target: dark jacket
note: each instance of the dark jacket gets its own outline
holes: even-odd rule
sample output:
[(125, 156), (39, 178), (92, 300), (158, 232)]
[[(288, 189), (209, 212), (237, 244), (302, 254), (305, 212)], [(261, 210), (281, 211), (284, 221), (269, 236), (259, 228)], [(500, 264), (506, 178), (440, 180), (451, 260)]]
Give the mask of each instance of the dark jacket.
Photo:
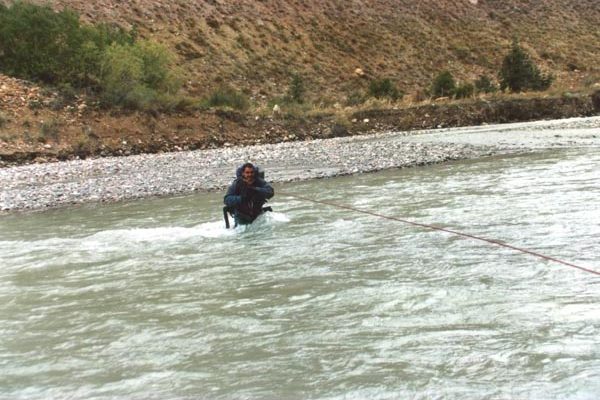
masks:
[(252, 186), (248, 186), (243, 182), (242, 178), (238, 176), (229, 187), (224, 198), (225, 205), (233, 209), (233, 214), (237, 224), (248, 224), (253, 222), (263, 211), (262, 209), (267, 200), (273, 197), (274, 193), (272, 186), (260, 177), (255, 176), (255, 180)]

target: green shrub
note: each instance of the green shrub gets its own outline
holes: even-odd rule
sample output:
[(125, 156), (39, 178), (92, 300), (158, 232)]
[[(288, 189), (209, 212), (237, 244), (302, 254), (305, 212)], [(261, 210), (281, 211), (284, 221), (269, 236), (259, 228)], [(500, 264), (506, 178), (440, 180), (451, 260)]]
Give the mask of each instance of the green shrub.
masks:
[(207, 101), (207, 105), (210, 107), (229, 107), (238, 110), (246, 110), (249, 106), (249, 101), (245, 95), (234, 89), (228, 86), (222, 86), (216, 90), (212, 93)]
[(161, 45), (145, 41), (132, 44), (120, 44), (114, 43), (105, 50), (102, 56), (100, 74), (100, 85), (102, 89), (102, 98), (105, 104), (123, 106), (128, 108), (145, 110), (150, 109), (161, 109), (166, 95), (172, 95), (178, 91), (182, 83), (172, 65), (174, 57)]
[(513, 40), (511, 51), (504, 57), (501, 69), (499, 73), (500, 87), (503, 90), (507, 89), (513, 92), (519, 92), (529, 90), (536, 90), (540, 91), (549, 88), (553, 80), (553, 76), (542, 74), (538, 68), (533, 62), (528, 55), (519, 45), (517, 40)]
[(481, 75), (478, 79), (474, 81), (475, 89), (480, 93), (492, 93), (498, 90), (497, 89), (497, 88), (493, 83), (490, 78), (486, 75)]
[(101, 86), (103, 90), (103, 100), (110, 104), (123, 105), (127, 105), (130, 96), (136, 96), (131, 93), (142, 87), (143, 69), (143, 60), (137, 56), (132, 50), (132, 46), (127, 45), (113, 44), (103, 53), (100, 72), (101, 78)]
[(162, 45), (155, 42), (147, 41), (135, 42), (132, 49), (135, 56), (141, 60), (142, 64), (142, 81), (144, 85), (157, 91), (169, 94), (176, 93), (181, 87), (183, 82), (180, 76), (180, 72), (174, 67), (175, 57), (167, 48)]
[(70, 12), (54, 13), (50, 6), (37, 6), (17, 1), (12, 7), (0, 9), (0, 43), (1, 49), (0, 68), (6, 73), (32, 79), (37, 79), (52, 82), (58, 81), (65, 67), (69, 69), (72, 56), (70, 52), (75, 41), (80, 40), (76, 32), (79, 27), (78, 17)]
[(76, 87), (90, 86), (96, 81), (101, 53), (106, 46), (113, 42), (125, 43), (133, 41), (133, 37), (120, 29), (102, 25), (97, 27), (80, 25), (78, 14), (69, 10), (54, 12), (48, 5), (40, 6), (18, 1), (10, 7), (0, 7), (0, 71), (21, 78), (53, 84), (58, 84), (67, 82)]
[(39, 6), (18, 1), (10, 7), (0, 6), (0, 71), (14, 76), (55, 85), (68, 95), (76, 88), (85, 88), (98, 93), (105, 105), (114, 105), (143, 110), (169, 108), (178, 103), (176, 94), (182, 85), (181, 74), (174, 66), (174, 57), (164, 46), (148, 41), (136, 41), (136, 31), (127, 32), (120, 28), (104, 24), (93, 26), (79, 24), (79, 15), (69, 10), (55, 12), (48, 6)]
[(94, 140), (92, 140), (87, 136), (82, 134), (75, 143), (71, 146), (73, 153), (81, 159), (85, 159), (96, 152), (98, 147), (98, 143)]
[(304, 81), (299, 74), (293, 74), (288, 88), (288, 92), (286, 98), (287, 102), (294, 102), (300, 104), (304, 103), (304, 98), (305, 92)]
[(206, 108), (206, 105), (199, 99), (181, 95), (159, 94), (157, 98), (157, 102), (160, 106), (160, 111), (171, 112), (179, 112), (189, 110), (197, 110)]
[(444, 97), (453, 95), (456, 88), (456, 84), (452, 75), (449, 71), (443, 71), (435, 78), (431, 88), (431, 92), (432, 96), (437, 97)]
[(453, 93), (454, 97), (458, 99), (472, 97), (474, 93), (475, 89), (474, 85), (470, 83), (459, 84), (454, 90)]
[(365, 95), (362, 91), (356, 90), (351, 92), (347, 95), (347, 96), (345, 104), (348, 106), (356, 106), (362, 104), (366, 101)]
[(393, 82), (388, 78), (382, 79), (376, 79), (371, 81), (369, 85), (369, 93), (372, 97), (379, 98), (389, 98), (395, 100), (402, 98), (403, 94), (399, 91)]

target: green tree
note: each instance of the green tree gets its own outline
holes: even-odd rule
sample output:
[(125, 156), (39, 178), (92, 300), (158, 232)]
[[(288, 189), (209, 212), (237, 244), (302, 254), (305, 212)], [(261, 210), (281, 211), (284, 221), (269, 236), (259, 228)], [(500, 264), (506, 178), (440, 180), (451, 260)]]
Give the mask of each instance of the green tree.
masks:
[(435, 97), (444, 97), (453, 95), (456, 87), (455, 81), (452, 75), (449, 71), (442, 71), (434, 80), (431, 90), (431, 94)]
[(546, 90), (551, 84), (554, 78), (550, 75), (543, 75), (527, 53), (523, 50), (516, 39), (513, 42), (510, 52), (504, 57), (501, 69), (499, 73), (500, 88), (503, 90), (507, 89), (513, 92), (519, 92), (529, 90)]

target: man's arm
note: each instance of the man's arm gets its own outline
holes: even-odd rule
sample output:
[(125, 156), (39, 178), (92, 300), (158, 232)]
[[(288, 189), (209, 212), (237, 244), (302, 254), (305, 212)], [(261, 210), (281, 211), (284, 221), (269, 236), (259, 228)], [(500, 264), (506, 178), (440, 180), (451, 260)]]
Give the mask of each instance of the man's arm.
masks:
[(273, 197), (274, 195), (274, 190), (270, 184), (265, 181), (261, 180), (256, 182), (256, 186), (253, 187), (254, 191), (258, 193), (259, 195), (265, 199), (269, 199)]
[(236, 193), (237, 180), (236, 179), (229, 187), (224, 198), (224, 204), (229, 207), (234, 207), (239, 206), (242, 202), (242, 196), (237, 194)]

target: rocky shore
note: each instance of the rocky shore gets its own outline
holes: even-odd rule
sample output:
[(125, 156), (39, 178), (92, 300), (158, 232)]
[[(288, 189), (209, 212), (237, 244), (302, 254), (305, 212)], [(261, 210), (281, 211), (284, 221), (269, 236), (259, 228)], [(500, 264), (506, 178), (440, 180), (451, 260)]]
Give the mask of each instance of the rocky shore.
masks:
[[(531, 148), (578, 145), (577, 144), (600, 146), (600, 117), (562, 120), (465, 128), (427, 131), (393, 132), (368, 135), (292, 142), (155, 154), (149, 154), (26, 165), (0, 169), (0, 208), (4, 213), (19, 210), (39, 210), (76, 204), (95, 202), (113, 202), (155, 196), (164, 196), (202, 191), (222, 190), (231, 182), (236, 167), (245, 160), (261, 165), (267, 172), (267, 180), (277, 183), (415, 166), (517, 151), (527, 151)], [(535, 133), (537, 141), (533, 143), (526, 141), (528, 131)], [(488, 141), (480, 141), (483, 129)]]
[(112, 202), (154, 196), (161, 196), (223, 189), (231, 182), (236, 167), (242, 162), (251, 161), (266, 169), (268, 180), (274, 183), (324, 177), (441, 162), (448, 160), (476, 157), (492, 153), (491, 149), (466, 145), (404, 143), (401, 134), (387, 136), (387, 141), (377, 140), (377, 135), (237, 147), (158, 154), (147, 154), (124, 157), (113, 157), (29, 165), (0, 169), (0, 208), (3, 212), (14, 210), (36, 210), (89, 202)]

